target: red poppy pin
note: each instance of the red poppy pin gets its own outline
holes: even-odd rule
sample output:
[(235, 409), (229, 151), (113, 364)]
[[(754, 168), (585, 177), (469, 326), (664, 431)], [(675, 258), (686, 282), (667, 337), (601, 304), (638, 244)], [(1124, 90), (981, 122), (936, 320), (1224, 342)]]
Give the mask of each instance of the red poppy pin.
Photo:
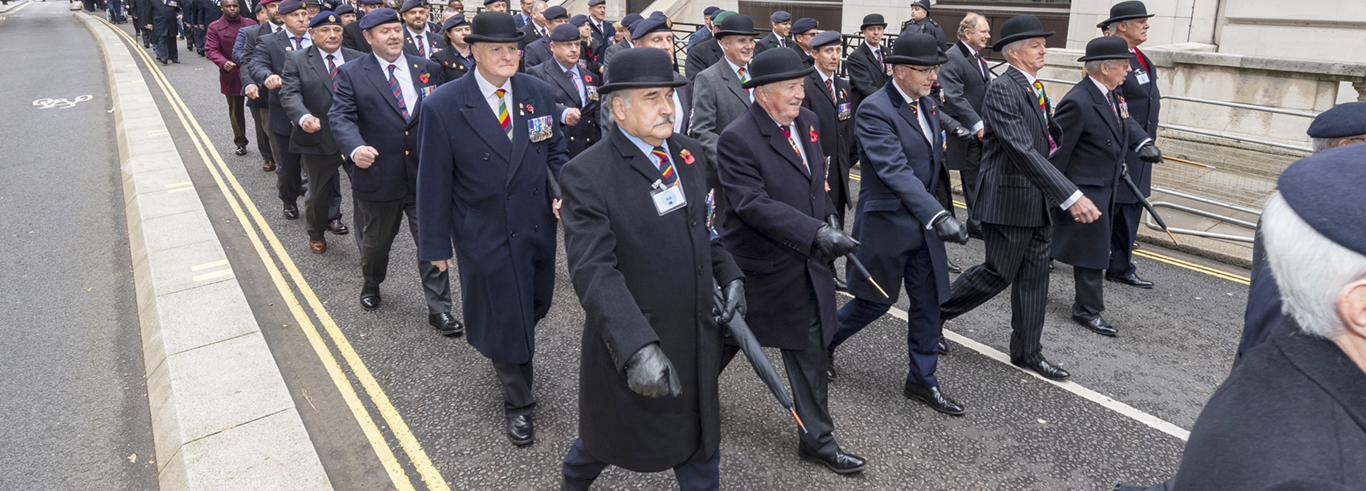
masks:
[(817, 142), (818, 136), (814, 126), (809, 126), (809, 134), (810, 142), (814, 143)]
[(592, 83), (593, 79), (592, 79), (591, 75), (584, 75), (584, 79), (586, 83)]
[(535, 113), (533, 106), (530, 104), (526, 104), (526, 109), (533, 114)]
[(429, 75), (428, 73), (424, 73), (419, 76), (419, 81), (420, 79), (421, 83), (426, 84), (429, 82)]
[(694, 164), (695, 158), (687, 149), (683, 149), (679, 154), (682, 158), (685, 164), (690, 165)]

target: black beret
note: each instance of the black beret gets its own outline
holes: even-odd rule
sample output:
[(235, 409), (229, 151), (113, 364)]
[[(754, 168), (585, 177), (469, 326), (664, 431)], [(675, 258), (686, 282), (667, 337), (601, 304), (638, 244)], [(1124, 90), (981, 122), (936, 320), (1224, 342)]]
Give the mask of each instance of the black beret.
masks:
[(1280, 195), (1295, 213), (1318, 232), (1339, 245), (1360, 254), (1366, 254), (1366, 194), (1360, 191), (1366, 187), (1366, 144), (1351, 144), (1324, 151), (1293, 163), (1282, 172), (1278, 181)]
[(406, 13), (406, 12), (416, 8), (425, 7), (426, 5), (425, 0), (406, 0), (401, 6), (399, 10), (400, 13)]
[(383, 0), (360, 0), (360, 5), (383, 5)]
[(793, 22), (790, 32), (790, 34), (800, 34), (817, 28), (817, 22), (814, 18), (804, 17)]
[(567, 11), (564, 7), (556, 5), (558, 6), (551, 6), (544, 10), (543, 17), (545, 20), (564, 19), (568, 19), (569, 17)]
[(314, 28), (327, 25), (341, 25), (339, 16), (335, 13), (330, 11), (321, 11), (312, 18), (309, 24), (309, 28)]
[(355, 9), (349, 4), (343, 4), (338, 7), (335, 11), (337, 15), (355, 14)]
[(667, 32), (672, 30), (672, 22), (661, 12), (656, 11), (647, 18), (642, 19), (631, 30), (632, 40), (638, 39), (650, 33), (657, 32)]
[(277, 10), (278, 14), (283, 15), (288, 14), (303, 9), (304, 7), (302, 0), (282, 0)]
[(457, 13), (444, 21), (442, 25), (442, 32), (462, 25), (469, 25), (469, 24), (464, 13)]
[(1334, 107), (1322, 113), (1315, 117), (1308, 129), (1308, 135), (1312, 138), (1342, 138), (1366, 134), (1366, 102), (1349, 102)]
[(639, 21), (643, 18), (640, 14), (636, 13), (630, 13), (623, 17), (621, 21), (622, 25), (626, 27), (629, 30), (634, 23)]
[(401, 22), (396, 11), (388, 8), (378, 8), (364, 15), (358, 21), (360, 29), (367, 30), (382, 24), (391, 23), (399, 23)]
[(580, 33), (577, 27), (569, 24), (561, 24), (553, 29), (550, 35), (550, 42), (571, 42), (580, 40)]
[(722, 10), (720, 7), (714, 6), (708, 6), (703, 10), (703, 14), (709, 18), (713, 14)]
[(832, 30), (827, 30), (819, 33), (812, 38), (809, 44), (810, 47), (815, 48), (831, 45), (839, 45), (842, 37), (838, 31)]

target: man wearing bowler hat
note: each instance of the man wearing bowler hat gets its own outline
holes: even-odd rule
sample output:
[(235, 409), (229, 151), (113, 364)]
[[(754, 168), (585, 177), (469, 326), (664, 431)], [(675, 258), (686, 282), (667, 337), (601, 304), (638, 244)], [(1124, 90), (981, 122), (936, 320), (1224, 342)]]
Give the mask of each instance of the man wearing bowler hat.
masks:
[(549, 37), (553, 58), (528, 69), (528, 73), (546, 82), (553, 90), (557, 105), (556, 112), (567, 140), (568, 155), (571, 159), (599, 140), (598, 116), (600, 95), (598, 89), (602, 80), (590, 71), (580, 57), (581, 43), (580, 29), (568, 24), (562, 24), (554, 28)]
[(717, 143), (720, 133), (733, 121), (749, 110), (754, 99), (751, 91), (742, 86), (752, 78), (749, 66), (755, 47), (753, 21), (747, 16), (735, 13), (722, 20), (714, 41), (723, 46), (725, 60), (714, 64), (697, 74), (693, 84), (696, 91), (694, 101), (694, 114), (690, 134), (701, 142), (705, 150), (707, 186), (715, 191), (716, 216), (715, 227), (721, 229), (727, 217), (725, 211), (728, 204), (717, 174)]
[(430, 94), (420, 109), (417, 209), (420, 259), (431, 262), (444, 272), (458, 260), (467, 341), (491, 361), (504, 391), (507, 436), (516, 446), (534, 442), (532, 383), (535, 325), (549, 311), (554, 287), (556, 224), (547, 178), (556, 178), (568, 155), (557, 117), (555, 99), (549, 86), (532, 76), (518, 73), (520, 34), (509, 14), (487, 11), (473, 18), (471, 33), (465, 37), (476, 59), (476, 70)]
[[(380, 308), (382, 297), (380, 287), (387, 276), (391, 248), (405, 217), (414, 242), (418, 239), (416, 184), (418, 170), (417, 131), (420, 111), (425, 98), (443, 81), (441, 72), (435, 63), (404, 52), (404, 26), (394, 9), (374, 9), (359, 21), (367, 46), (374, 46), (374, 53), (351, 60), (337, 69), (333, 102), (329, 113), (333, 133), (341, 151), (353, 164), (351, 179), (358, 234), (362, 280), (358, 302), (364, 311)], [(463, 332), (463, 326), (453, 314), (449, 274), (430, 262), (418, 260), (418, 269), (428, 310), (428, 323), (442, 334), (453, 336)]]
[(755, 55), (774, 47), (782, 47), (786, 48), (792, 46), (792, 40), (790, 35), (793, 19), (790, 13), (782, 10), (774, 11), (770, 16), (771, 28), (771, 33), (756, 42)]
[(888, 311), (896, 301), (903, 283), (908, 296), (907, 323), (908, 373), (904, 381), (903, 394), (947, 415), (962, 415), (966, 409), (941, 391), (936, 373), (941, 333), (940, 306), (950, 295), (944, 241), (967, 242), (966, 230), (933, 194), (943, 166), (943, 144), (935, 99), (929, 95), (939, 66), (946, 60), (928, 34), (910, 34), (898, 37), (886, 62), (892, 65), (893, 76), (884, 88), (870, 96), (856, 116), (855, 131), (860, 143), (860, 161), (864, 169), (852, 235), (863, 244), (856, 255), (887, 295), (853, 270), (848, 270), (849, 290), (855, 297), (838, 312), (839, 331), (831, 342), (831, 354), (842, 343)]
[[(1128, 51), (1135, 55), (1129, 62), (1133, 70), (1126, 78), (1120, 91), (1126, 102), (1130, 117), (1144, 129), (1149, 139), (1156, 139), (1161, 95), (1157, 83), (1157, 68), (1148, 57), (1138, 50), (1138, 46), (1147, 41), (1148, 19), (1154, 15), (1148, 14), (1144, 3), (1135, 0), (1117, 3), (1111, 9), (1111, 17), (1097, 25), (1106, 36), (1121, 38), (1127, 42)], [(1132, 250), (1143, 211), (1141, 200), (1126, 186), (1119, 186), (1116, 192), (1116, 206), (1111, 220), (1112, 228), (1110, 259), (1105, 274), (1107, 280), (1140, 288), (1153, 288), (1153, 283), (1138, 276), (1136, 267), (1132, 259)], [(1131, 177), (1145, 198), (1150, 195), (1152, 164), (1163, 161), (1156, 147), (1149, 146), (1138, 151), (1130, 150), (1125, 160)]]
[(845, 62), (852, 91), (853, 103), (856, 109), (864, 99), (885, 87), (891, 68), (884, 60), (888, 54), (881, 43), (887, 24), (882, 14), (869, 14), (863, 18), (860, 30), (863, 42), (848, 55)]
[(1010, 361), (1017, 366), (1031, 370), (1049, 379), (1062, 380), (1071, 374), (1043, 358), (1041, 340), (1048, 288), (1048, 257), (1053, 226), (1051, 208), (1064, 209), (1066, 218), (1081, 223), (1094, 222), (1103, 212), (1049, 161), (1063, 135), (1053, 114), (1051, 102), (1036, 74), (1044, 66), (1046, 38), (1055, 33), (1043, 30), (1040, 20), (1030, 15), (1020, 15), (1003, 22), (999, 39), (992, 48), (1006, 56), (1010, 67), (988, 85), (982, 113), (986, 129), (980, 183), (979, 206), (971, 211), (972, 218), (981, 221), (985, 247), (985, 263), (969, 268), (951, 284), (951, 297), (942, 305), (942, 317), (945, 322), (968, 312), (1011, 287), (1011, 322)]
[[(729, 253), (709, 234), (706, 183), (698, 158), (702, 151), (699, 142), (673, 131), (674, 108), (668, 92), (687, 82), (674, 77), (672, 58), (659, 49), (637, 48), (623, 51), (611, 69), (612, 83), (602, 86), (603, 116), (611, 122), (606, 139), (563, 166), (565, 246), (571, 278), (585, 313), (579, 376), (578, 436), (563, 460), (561, 489), (586, 490), (609, 464), (637, 472), (659, 472), (672, 468), (682, 490), (718, 490), (720, 425), (718, 379), (723, 340), (719, 324), (744, 313), (744, 278)], [(723, 285), (723, 309), (713, 311), (715, 285)]]
[[(727, 203), (720, 239), (746, 277), (746, 320), (761, 346), (781, 349), (797, 413), (808, 431), (799, 433), (798, 457), (816, 462), (840, 474), (860, 472), (866, 464), (862, 458), (842, 451), (833, 436), (833, 420), (828, 409), (827, 348), (837, 329), (835, 287), (829, 263), (856, 250), (859, 243), (839, 229), (834, 207), (825, 190), (825, 159), (816, 114), (802, 107), (806, 77), (813, 71), (791, 50), (773, 49), (754, 58), (753, 75), (742, 87), (753, 91), (754, 103), (722, 132), (718, 141), (718, 172)], [(726, 364), (740, 348), (728, 345), (721, 364)]]
[(1120, 182), (1125, 156), (1134, 149), (1152, 145), (1152, 140), (1132, 117), (1124, 97), (1116, 91), (1131, 69), (1128, 61), (1133, 57), (1122, 38), (1100, 37), (1089, 41), (1084, 56), (1077, 61), (1083, 62), (1087, 76), (1073, 87), (1058, 105), (1054, 115), (1064, 135), (1050, 161), (1100, 209), (1105, 210), (1097, 220), (1088, 223), (1072, 220), (1065, 210), (1050, 209), (1054, 226), (1050, 257), (1074, 267), (1075, 298), (1072, 308), (1072, 319), (1087, 329), (1105, 336), (1115, 336), (1118, 332), (1100, 314), (1105, 310), (1103, 298), (1103, 270), (1108, 266), (1111, 253), (1111, 233), (1118, 188), (1126, 186)]
[[(694, 80), (699, 73), (718, 62), (724, 57), (722, 47), (714, 34), (696, 45), (688, 47), (685, 66), (685, 73), (689, 80)], [(732, 11), (719, 11), (715, 16), (719, 31), (719, 23), (737, 14)]]

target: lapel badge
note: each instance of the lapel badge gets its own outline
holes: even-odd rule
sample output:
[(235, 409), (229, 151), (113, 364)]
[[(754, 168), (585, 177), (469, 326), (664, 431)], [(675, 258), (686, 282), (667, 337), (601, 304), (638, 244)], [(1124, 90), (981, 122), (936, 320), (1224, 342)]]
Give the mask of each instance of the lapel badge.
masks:
[(526, 110), (534, 115), (535, 114), (534, 107), (530, 104), (526, 104)]
[(420, 83), (427, 84), (429, 80), (429, 75), (428, 73), (424, 73), (419, 76)]
[(817, 142), (818, 136), (814, 126), (809, 126), (809, 136), (810, 142), (814, 143)]
[(693, 155), (686, 149), (682, 149), (679, 155), (683, 160), (685, 164), (690, 165), (694, 163), (695, 159)]

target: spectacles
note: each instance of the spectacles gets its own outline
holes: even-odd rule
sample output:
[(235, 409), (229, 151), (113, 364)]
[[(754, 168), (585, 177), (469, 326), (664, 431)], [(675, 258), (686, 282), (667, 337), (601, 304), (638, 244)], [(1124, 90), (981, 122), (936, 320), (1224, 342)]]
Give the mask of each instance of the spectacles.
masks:
[(906, 68), (924, 74), (937, 74), (940, 68), (939, 66), (928, 68), (917, 68), (913, 66), (906, 65)]

